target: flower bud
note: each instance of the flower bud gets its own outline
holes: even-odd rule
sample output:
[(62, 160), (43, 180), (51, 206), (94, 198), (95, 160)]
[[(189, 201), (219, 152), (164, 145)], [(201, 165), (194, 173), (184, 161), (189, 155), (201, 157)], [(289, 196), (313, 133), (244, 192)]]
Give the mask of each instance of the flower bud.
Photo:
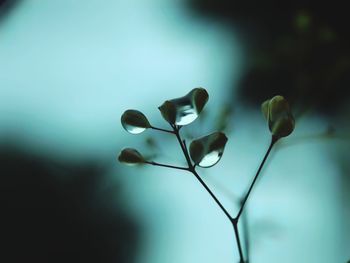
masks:
[(208, 100), (208, 94), (206, 90), (202, 88), (195, 88), (189, 92), (189, 93), (182, 97), (170, 100), (165, 101), (159, 108), (164, 119), (171, 124), (181, 125), (181, 126), (189, 124), (195, 120), (201, 112), (205, 105)]
[(289, 105), (287, 101), (284, 97), (278, 95), (269, 100), (263, 102), (261, 107), (264, 115), (268, 122), (269, 128), (272, 134), (277, 138), (285, 137), (292, 133), (294, 129), (295, 125), (295, 121), (290, 109)]
[(126, 110), (121, 117), (121, 122), (124, 129), (130, 133), (134, 134), (138, 134), (146, 130), (146, 129), (151, 127), (151, 126), (148, 120), (145, 115), (141, 112), (136, 110)]
[(200, 138), (193, 141), (190, 145), (189, 149), (191, 158), (195, 164), (205, 168), (210, 167), (216, 164), (221, 158), (223, 154), (225, 146), (228, 140), (224, 133), (220, 132), (215, 132), (211, 134)]
[(122, 150), (118, 157), (118, 161), (123, 163), (132, 165), (135, 164), (141, 164), (145, 162), (145, 160), (143, 156), (135, 149), (131, 148), (126, 148)]
[(197, 165), (200, 163), (204, 156), (205, 155), (204, 150), (204, 146), (202, 141), (198, 139), (191, 142), (190, 147), (189, 149), (191, 158), (196, 165)]
[(160, 111), (163, 117), (167, 122), (171, 124), (175, 124), (176, 118), (176, 110), (175, 106), (172, 101), (167, 100), (159, 107), (158, 108)]
[(209, 98), (209, 95), (207, 91), (203, 88), (194, 88), (189, 94), (193, 93), (192, 98), (194, 99), (192, 99), (194, 103), (196, 108), (197, 114), (200, 114), (203, 109)]

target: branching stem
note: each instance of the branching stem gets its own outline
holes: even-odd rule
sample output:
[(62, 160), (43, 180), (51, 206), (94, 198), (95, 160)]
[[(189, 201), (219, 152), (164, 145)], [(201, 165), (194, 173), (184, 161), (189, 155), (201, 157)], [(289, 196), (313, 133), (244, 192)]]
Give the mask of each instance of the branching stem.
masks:
[(171, 168), (173, 169), (184, 170), (188, 171), (188, 168), (186, 167), (173, 166), (173, 165), (164, 164), (151, 161), (152, 162), (146, 161), (145, 163), (156, 166)]
[(160, 131), (173, 134), (175, 133), (171, 130), (168, 130), (156, 127), (153, 126), (149, 127), (154, 130)]
[(234, 231), (236, 239), (236, 241), (240, 257), (240, 263), (244, 263), (244, 259), (242, 249), (239, 233), (238, 226), (238, 221), (236, 220), (232, 220)]
[(225, 208), (203, 180), (202, 179), (196, 171), (195, 169), (195, 165), (191, 162), (185, 140), (181, 140), (181, 137), (179, 132), (179, 128), (176, 126), (172, 126), (174, 130), (174, 134), (175, 134), (180, 145), (184, 155), (188, 164), (188, 171), (192, 173), (212, 198), (224, 213), (229, 220), (233, 225), (238, 249), (240, 258), (240, 263), (244, 263), (244, 259), (242, 251), (240, 239), (237, 225), (239, 221), (235, 221)]
[(274, 144), (277, 142), (278, 138), (277, 138), (273, 136), (271, 140), (271, 142), (267, 151), (260, 165), (252, 182), (241, 204), (240, 210), (235, 218), (237, 221), (237, 223), (242, 213), (249, 196), (251, 192), (264, 165), (269, 155)]
[(186, 160), (188, 167), (182, 167), (165, 164), (158, 163), (154, 162), (145, 162), (148, 164), (181, 170), (185, 170), (192, 173), (224, 213), (225, 215), (233, 225), (235, 236), (239, 254), (240, 259), (240, 263), (245, 263), (244, 259), (240, 237), (239, 233), (238, 224), (246, 203), (252, 190), (263, 167), (269, 155), (274, 144), (277, 142), (278, 138), (273, 136), (271, 142), (267, 151), (262, 161), (246, 194), (242, 202), (237, 216), (233, 218), (228, 212), (215, 195), (206, 184), (199, 175), (196, 170), (196, 165), (192, 163), (189, 154), (185, 140), (181, 140), (180, 130), (182, 126), (172, 125), (173, 130), (169, 130), (158, 128), (151, 126), (152, 129), (174, 134), (176, 137)]

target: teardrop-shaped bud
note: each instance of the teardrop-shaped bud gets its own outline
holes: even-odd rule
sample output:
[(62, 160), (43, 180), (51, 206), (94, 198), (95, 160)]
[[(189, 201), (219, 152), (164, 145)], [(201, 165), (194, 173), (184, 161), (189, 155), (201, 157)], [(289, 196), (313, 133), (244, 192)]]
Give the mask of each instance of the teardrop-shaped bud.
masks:
[(141, 133), (151, 126), (148, 120), (145, 115), (141, 112), (136, 110), (127, 110), (122, 114), (121, 118), (121, 122), (124, 129), (130, 133), (134, 134), (138, 134)]
[(290, 113), (290, 109), (289, 104), (285, 98), (283, 96), (277, 95), (278, 96), (274, 96), (269, 102), (269, 117), (271, 122), (273, 122), (280, 118), (285, 116), (285, 115)]
[(268, 113), (269, 101), (271, 100), (267, 100), (263, 102), (261, 106), (261, 109), (263, 114), (267, 121), (268, 117)]
[(194, 162), (197, 165), (204, 168), (210, 167), (216, 164), (221, 158), (223, 154), (225, 146), (228, 140), (225, 134), (221, 132), (215, 132), (211, 134), (200, 138), (193, 141), (190, 145), (189, 149), (191, 158)]
[(209, 98), (209, 94), (208, 93), (205, 89), (201, 88), (195, 88), (189, 93), (192, 93), (192, 99), (196, 108), (197, 114), (199, 115), (203, 109)]
[(167, 122), (171, 124), (175, 124), (176, 118), (176, 108), (174, 104), (170, 101), (167, 100), (160, 106), (158, 108), (160, 111), (163, 117)]
[(208, 94), (206, 90), (202, 88), (195, 88), (189, 92), (189, 93), (182, 97), (170, 100), (165, 101), (159, 108), (161, 112), (164, 119), (171, 124), (175, 124), (181, 126), (189, 124), (195, 120), (201, 112), (205, 105), (208, 100)]
[(202, 141), (200, 140), (195, 140), (191, 142), (190, 147), (189, 149), (191, 158), (196, 165), (200, 163), (202, 161), (204, 154), (205, 156), (204, 150), (204, 146)]
[(265, 101), (262, 105), (262, 111), (264, 115), (268, 122), (269, 128), (272, 134), (277, 138), (285, 137), (292, 133), (294, 129), (295, 125), (295, 121), (290, 109), (289, 103), (287, 101), (283, 96), (278, 95), (269, 100)]
[(295, 121), (292, 115), (289, 116), (281, 117), (273, 123), (272, 124), (270, 129), (272, 133), (273, 134), (277, 137), (285, 137), (289, 135), (293, 132), (295, 125)]
[(143, 156), (135, 149), (131, 148), (126, 148), (122, 150), (118, 157), (118, 161), (127, 164), (132, 165), (141, 164), (145, 162), (145, 160)]

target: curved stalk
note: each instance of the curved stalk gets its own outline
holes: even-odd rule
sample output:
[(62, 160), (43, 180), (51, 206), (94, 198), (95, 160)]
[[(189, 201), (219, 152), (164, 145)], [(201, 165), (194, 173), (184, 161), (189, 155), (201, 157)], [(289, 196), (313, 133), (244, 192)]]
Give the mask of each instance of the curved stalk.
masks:
[(180, 132), (181, 126), (171, 125), (174, 131), (153, 127), (152, 125), (152, 129), (174, 134), (176, 137), (180, 146), (187, 163), (188, 167), (182, 167), (165, 164), (154, 162), (144, 162), (151, 165), (152, 165), (181, 170), (184, 170), (192, 173), (199, 182), (209, 194), (232, 224), (233, 225), (235, 237), (239, 254), (240, 259), (240, 263), (245, 263), (244, 259), (240, 237), (239, 232), (238, 226), (239, 220), (243, 212), (246, 203), (262, 169), (275, 143), (277, 142), (278, 138), (273, 136), (267, 152), (266, 152), (262, 161), (247, 192), (245, 196), (242, 201), (241, 206), (238, 213), (236, 217), (233, 218), (211, 190), (198, 174), (196, 170), (196, 165), (192, 163), (189, 154), (185, 140), (181, 140)]
[(159, 163), (151, 161), (152, 162), (147, 161), (144, 163), (156, 166), (164, 167), (169, 168), (181, 170), (185, 170), (188, 171), (188, 168), (186, 167), (182, 167), (171, 165)]
[(242, 213), (249, 196), (251, 192), (264, 165), (270, 153), (272, 148), (276, 142), (277, 142), (278, 138), (273, 136), (271, 140), (271, 142), (267, 151), (258, 169), (250, 186), (248, 191), (243, 199), (240, 209), (236, 217), (234, 218), (238, 221)]

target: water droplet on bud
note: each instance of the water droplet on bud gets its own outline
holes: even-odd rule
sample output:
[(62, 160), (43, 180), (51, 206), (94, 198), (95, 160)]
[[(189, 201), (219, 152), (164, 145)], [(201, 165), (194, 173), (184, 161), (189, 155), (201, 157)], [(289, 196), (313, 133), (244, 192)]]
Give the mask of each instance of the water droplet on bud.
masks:
[(195, 163), (197, 165), (204, 168), (210, 167), (216, 164), (221, 158), (223, 154), (225, 146), (228, 140), (224, 133), (220, 132), (215, 132), (211, 134), (200, 138), (193, 141), (190, 146), (190, 154), (191, 158)]
[(187, 125), (193, 122), (198, 117), (205, 105), (208, 100), (208, 94), (206, 90), (202, 88), (195, 88), (186, 95), (182, 97), (170, 100), (168, 100), (162, 104), (159, 108), (161, 112), (164, 119), (170, 123), (182, 126)]
[(133, 134), (137, 134), (141, 133), (151, 126), (148, 120), (145, 115), (141, 112), (136, 110), (128, 110), (123, 113), (123, 114), (121, 118), (121, 122), (124, 129), (130, 133)]

